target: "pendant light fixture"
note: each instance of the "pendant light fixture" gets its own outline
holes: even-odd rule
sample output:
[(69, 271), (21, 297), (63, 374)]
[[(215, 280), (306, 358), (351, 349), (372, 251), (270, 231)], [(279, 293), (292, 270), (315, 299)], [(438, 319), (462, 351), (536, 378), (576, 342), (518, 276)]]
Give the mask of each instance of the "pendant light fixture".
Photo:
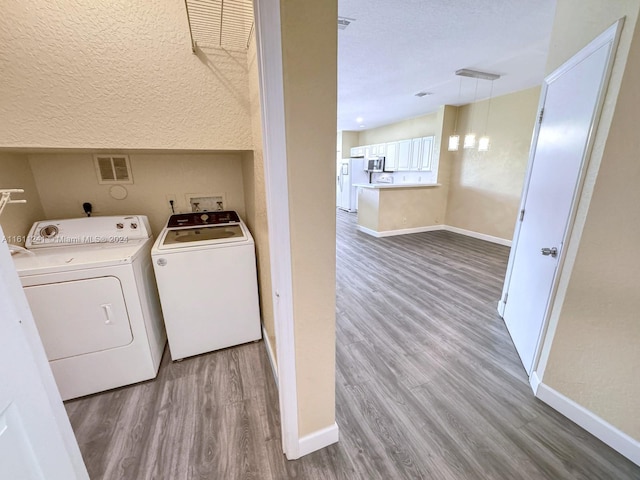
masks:
[(459, 151), (460, 137), (457, 133), (457, 126), (459, 113), (461, 92), (462, 78), (460, 78), (459, 85), (459, 89), (458, 94), (456, 115), (453, 134), (449, 136), (448, 151)]
[(484, 133), (478, 143), (478, 151), (488, 151), (490, 144), (490, 139), (486, 132), (487, 128), (493, 90), (493, 81), (500, 78), (500, 75), (491, 73), (467, 69), (461, 69), (456, 71), (456, 75), (470, 77), (476, 79), (476, 85), (473, 102), (470, 107), (470, 125), (469, 132), (465, 135), (463, 147), (466, 149), (474, 148), (476, 144), (476, 136), (472, 128), (473, 115), (472, 117), (473, 106), (477, 99), (478, 79), (491, 80), (491, 88), (484, 129)]
[(479, 139), (478, 146), (478, 151), (485, 152), (489, 150), (490, 143), (490, 139), (486, 132), (487, 130), (488, 123), (491, 105), (492, 96), (493, 90), (493, 80), (491, 80), (491, 85), (489, 98), (488, 103), (486, 116), (483, 136)]
[(468, 133), (465, 135), (464, 140), (463, 149), (469, 149), (474, 148), (476, 144), (476, 135), (473, 131), (473, 116), (472, 116), (474, 104), (475, 104), (477, 96), (478, 83), (478, 79), (476, 76), (476, 83), (473, 102), (470, 106), (470, 119), (469, 123), (470, 127)]

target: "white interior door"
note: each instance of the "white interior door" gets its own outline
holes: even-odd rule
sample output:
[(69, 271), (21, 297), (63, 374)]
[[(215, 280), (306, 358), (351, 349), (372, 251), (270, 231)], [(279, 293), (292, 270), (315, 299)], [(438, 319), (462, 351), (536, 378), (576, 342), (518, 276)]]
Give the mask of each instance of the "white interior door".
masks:
[(556, 275), (564, 244), (572, 219), (575, 198), (590, 149), (590, 138), (599, 114), (602, 95), (607, 82), (617, 29), (611, 28), (544, 80), (542, 93), (543, 113), (534, 138), (526, 188), (523, 197), (521, 223), (512, 249), (510, 262), (511, 272), (506, 281), (506, 300), (503, 317), (527, 373), (532, 371), (550, 300), (554, 292)]
[(89, 478), (54, 381), (41, 343), (5, 242), (0, 242), (0, 479), (23, 480), (69, 480)]

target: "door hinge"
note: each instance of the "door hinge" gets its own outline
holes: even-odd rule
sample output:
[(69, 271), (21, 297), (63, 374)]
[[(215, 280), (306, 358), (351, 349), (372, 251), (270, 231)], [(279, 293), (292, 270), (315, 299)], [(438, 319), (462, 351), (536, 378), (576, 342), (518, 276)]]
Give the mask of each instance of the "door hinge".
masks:
[(540, 111), (538, 120), (539, 124), (541, 124), (543, 119), (544, 109), (544, 108), (540, 110), (542, 111)]
[(520, 212), (519, 220), (522, 221), (523, 221), (524, 216), (525, 212), (525, 211), (523, 208)]
[(505, 293), (503, 301), (504, 304), (508, 303), (507, 302), (508, 297), (508, 293), (509, 292)]

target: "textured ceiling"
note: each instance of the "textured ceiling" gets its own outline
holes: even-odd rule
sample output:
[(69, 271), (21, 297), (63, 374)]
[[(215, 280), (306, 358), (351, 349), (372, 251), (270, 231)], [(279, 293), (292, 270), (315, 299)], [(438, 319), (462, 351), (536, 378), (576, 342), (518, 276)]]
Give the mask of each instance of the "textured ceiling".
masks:
[[(375, 127), (436, 111), (443, 104), (459, 105), (473, 102), (476, 79), (463, 78), (459, 97), (460, 79), (454, 72), (464, 67), (503, 75), (493, 85), (493, 96), (512, 92), (542, 84), (556, 1), (548, 0), (339, 0), (339, 16), (355, 19), (346, 29), (338, 31), (338, 130), (353, 130)], [(479, 79), (477, 98), (488, 98), (492, 82)], [(420, 98), (414, 95), (422, 90), (434, 93)], [(363, 117), (362, 128), (356, 117)]]

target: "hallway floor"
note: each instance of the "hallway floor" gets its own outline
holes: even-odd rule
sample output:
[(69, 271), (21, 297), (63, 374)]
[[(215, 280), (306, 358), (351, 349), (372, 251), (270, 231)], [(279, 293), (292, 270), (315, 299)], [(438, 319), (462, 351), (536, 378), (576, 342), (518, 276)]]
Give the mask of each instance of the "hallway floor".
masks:
[(338, 211), (337, 267), (337, 421), (340, 428), (340, 443), (290, 463), (281, 453), (277, 395), (263, 343), (255, 343), (171, 363), (166, 352), (158, 379), (65, 403), (92, 479), (162, 480), (205, 479), (307, 480), (486, 479), (640, 479), (640, 468), (535, 398), (508, 334), (494, 307), (500, 295), (509, 248), (443, 231), (376, 239), (355, 230), (355, 215)]

